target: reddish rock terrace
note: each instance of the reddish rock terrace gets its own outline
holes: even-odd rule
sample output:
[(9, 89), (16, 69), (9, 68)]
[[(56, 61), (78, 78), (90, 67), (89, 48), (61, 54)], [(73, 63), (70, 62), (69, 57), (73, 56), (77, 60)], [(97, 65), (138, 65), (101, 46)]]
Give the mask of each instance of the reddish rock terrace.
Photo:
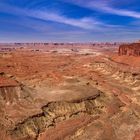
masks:
[(14, 87), (20, 85), (14, 80), (3, 77), (0, 77), (0, 87), (8, 87), (6, 86), (10, 87)]

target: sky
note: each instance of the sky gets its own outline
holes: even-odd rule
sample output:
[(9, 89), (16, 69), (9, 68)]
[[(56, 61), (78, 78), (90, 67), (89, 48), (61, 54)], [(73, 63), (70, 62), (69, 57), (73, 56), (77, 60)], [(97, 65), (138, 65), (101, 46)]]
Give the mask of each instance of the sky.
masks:
[(131, 41), (135, 41), (140, 39), (140, 0), (0, 0), (0, 42), (62, 42), (104, 42)]

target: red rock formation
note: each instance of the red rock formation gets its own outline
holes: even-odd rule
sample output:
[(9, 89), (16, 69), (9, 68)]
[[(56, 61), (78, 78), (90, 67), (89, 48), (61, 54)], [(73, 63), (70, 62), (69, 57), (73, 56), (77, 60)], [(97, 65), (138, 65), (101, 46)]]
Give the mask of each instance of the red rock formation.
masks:
[(121, 45), (119, 48), (119, 55), (123, 55), (134, 56), (140, 56), (140, 43), (132, 43), (134, 44), (125, 45)]
[[(44, 51), (45, 46), (39, 53), (33, 50), (40, 50), (40, 46), (36, 47), (32, 47), (32, 45), (28, 51), (28, 46), (24, 45), (23, 49), (10, 52), (0, 52), (0, 130), (0, 140), (57, 140), (61, 139), (69, 140), (73, 139), (80, 140), (104, 140), (139, 140), (140, 134), (139, 136), (140, 123), (139, 119), (140, 113), (139, 97), (140, 89), (140, 57), (130, 56), (132, 57), (124, 56), (118, 56), (111, 47), (108, 52), (104, 54), (108, 49), (87, 49), (88, 47), (80, 46), (76, 45), (68, 47), (79, 51), (81, 47), (82, 52), (66, 52), (67, 44), (63, 48), (56, 45), (46, 49), (48, 52)], [(95, 53), (99, 52), (99, 55), (85, 55), (87, 51), (91, 50)], [(57, 51), (57, 54), (52, 52)]]

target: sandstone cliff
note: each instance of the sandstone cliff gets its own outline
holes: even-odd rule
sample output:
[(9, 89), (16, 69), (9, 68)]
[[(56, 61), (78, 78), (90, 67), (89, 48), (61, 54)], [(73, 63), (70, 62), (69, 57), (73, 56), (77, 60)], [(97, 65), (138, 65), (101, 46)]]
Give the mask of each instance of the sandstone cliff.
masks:
[(119, 48), (119, 55), (123, 55), (134, 56), (140, 56), (140, 43), (132, 43), (134, 44), (125, 45), (121, 45)]

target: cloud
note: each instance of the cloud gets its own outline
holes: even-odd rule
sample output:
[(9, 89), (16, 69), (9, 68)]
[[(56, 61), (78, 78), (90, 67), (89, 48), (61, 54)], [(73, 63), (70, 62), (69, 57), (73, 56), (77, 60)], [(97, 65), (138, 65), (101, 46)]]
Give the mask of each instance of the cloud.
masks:
[(79, 19), (70, 18), (60, 14), (56, 13), (52, 13), (45, 11), (46, 12), (42, 11), (31, 11), (29, 15), (28, 16), (34, 17), (40, 19), (48, 21), (51, 21), (60, 23), (69, 25), (85, 29), (93, 29), (99, 24), (101, 23), (97, 21), (92, 18), (88, 17), (84, 17)]
[(23, 7), (23, 9), (16, 7), (8, 5), (0, 4), (0, 11), (3, 12), (18, 16), (34, 18), (39, 19), (46, 21), (50, 21), (59, 23), (68, 25), (81, 28), (84, 29), (94, 29), (98, 27), (98, 25), (104, 25), (104, 24), (91, 17), (85, 17), (77, 19), (71, 18), (61, 14), (57, 12), (44, 11), (38, 10), (24, 9)]
[(119, 9), (115, 8), (109, 4), (114, 2), (110, 1), (112, 2), (108, 1), (100, 1), (102, 0), (96, 1), (91, 1), (89, 0), (87, 3), (87, 1), (85, 2), (81, 0), (82, 1), (78, 0), (78, 1), (73, 0), (71, 1), (66, 1), (71, 3), (73, 3), (71, 4), (77, 5), (81, 7), (87, 8), (91, 10), (94, 10), (105, 13), (113, 14), (121, 16), (125, 16), (134, 18), (138, 18), (139, 20), (140, 16), (140, 12), (128, 10), (126, 9)]
[[(34, 7), (35, 4), (33, 2), (33, 6), (28, 3), (25, 7), (20, 7), (12, 5), (8, 5), (8, 3), (2, 3), (4, 4), (0, 3), (0, 12), (4, 13), (8, 13), (8, 16), (5, 18), (1, 18), (0, 21), (2, 21), (7, 20), (0, 25), (4, 26), (6, 23), (8, 28), (5, 27), (3, 32), (7, 32), (5, 35), (5, 37), (15, 40), (19, 38), (26, 40), (35, 40), (40, 39), (38, 40), (59, 41), (84, 41), (101, 40), (99, 41), (106, 40), (110, 40), (133, 39), (139, 37), (140, 34), (139, 29), (139, 24), (133, 25), (129, 24), (125, 25), (122, 22), (122, 25), (111, 25), (104, 22), (108, 22), (108, 19), (99, 20), (95, 17), (87, 15), (84, 17), (75, 18), (73, 17), (69, 17), (68, 15), (61, 13), (63, 10), (55, 8), (54, 6), (54, 9), (45, 8), (41, 8), (43, 4), (42, 5), (38, 7)], [(134, 17), (139, 19), (140, 17), (139, 13), (137, 12), (120, 9), (117, 9), (113, 7), (113, 3), (108, 3), (107, 0), (97, 0), (89, 0), (85, 2), (84, 0), (71, 0), (73, 4), (79, 5), (79, 6), (93, 10), (98, 15), (97, 11), (101, 13), (107, 13), (124, 16)], [(9, 34), (9, 28), (12, 29), (11, 34)], [(9, 15), (13, 15), (14, 16), (9, 16)], [(4, 39), (4, 37), (1, 38)], [(108, 0), (111, 1), (113, 0)], [(66, 13), (68, 12), (63, 12)], [(17, 29), (15, 28), (18, 27)], [(23, 30), (24, 32), (21, 31)], [(13, 33), (16, 32), (15, 34)]]
[(102, 28), (106, 27), (115, 28), (113, 27), (118, 27), (117, 25), (113, 25), (107, 24), (101, 21), (100, 21), (93, 17), (88, 17), (76, 18), (72, 18), (65, 15), (61, 14), (61, 11), (56, 11), (54, 8), (54, 11), (44, 10), (36, 9), (20, 8), (12, 5), (12, 6), (7, 4), (1, 3), (0, 4), (0, 11), (14, 15), (19, 16), (22, 18), (28, 17), (30, 18), (34, 18), (46, 21), (50, 21), (59, 23), (69, 25), (71, 26), (80, 28), (88, 30), (102, 30)]

